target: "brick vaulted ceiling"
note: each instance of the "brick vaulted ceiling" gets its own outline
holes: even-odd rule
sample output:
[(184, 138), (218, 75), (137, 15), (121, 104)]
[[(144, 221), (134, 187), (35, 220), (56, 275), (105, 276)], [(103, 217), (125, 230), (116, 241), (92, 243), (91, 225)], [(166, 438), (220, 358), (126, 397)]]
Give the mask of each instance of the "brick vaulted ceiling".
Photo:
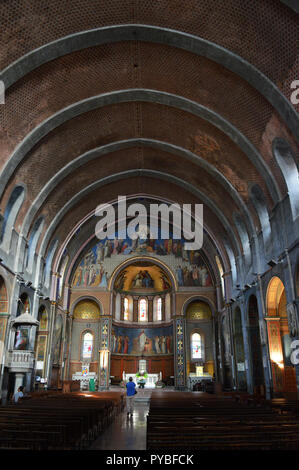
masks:
[(21, 182), (26, 186), (26, 197), (16, 220), (15, 229), (28, 238), (36, 220), (42, 215), (45, 221), (42, 237), (46, 234), (56, 214), (62, 211), (64, 215), (46, 238), (46, 249), (55, 236), (62, 245), (70, 230), (100, 203), (115, 199), (118, 194), (146, 194), (180, 202), (205, 202), (205, 224), (215, 239), (235, 237), (236, 246), (232, 243), (233, 250), (242, 250), (233, 214), (240, 214), (251, 238), (260, 228), (256, 211), (250, 200), (250, 188), (254, 183), (260, 185), (269, 211), (288, 193), (282, 174), (272, 152), (273, 137), (286, 138), (296, 154), (298, 150), (298, 108), (290, 102), (291, 82), (298, 79), (298, 16), (292, 8), (279, 0), (109, 0), (80, 0), (42, 2), (37, 0), (1, 0), (0, 5), (0, 56), (1, 78), (6, 86), (6, 103), (0, 106), (0, 188), (1, 194), (0, 209), (3, 214), (12, 189)]

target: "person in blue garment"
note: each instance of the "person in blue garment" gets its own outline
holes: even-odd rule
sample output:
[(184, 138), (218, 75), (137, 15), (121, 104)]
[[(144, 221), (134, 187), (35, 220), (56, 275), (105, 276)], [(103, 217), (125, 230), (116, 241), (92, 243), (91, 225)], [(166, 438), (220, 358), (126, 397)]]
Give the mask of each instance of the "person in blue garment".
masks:
[(129, 377), (129, 380), (127, 384), (126, 385), (126, 391), (127, 397), (126, 395), (127, 409), (127, 416), (129, 417), (130, 415), (133, 416), (134, 401), (134, 397), (136, 392), (136, 385), (133, 381), (133, 377)]

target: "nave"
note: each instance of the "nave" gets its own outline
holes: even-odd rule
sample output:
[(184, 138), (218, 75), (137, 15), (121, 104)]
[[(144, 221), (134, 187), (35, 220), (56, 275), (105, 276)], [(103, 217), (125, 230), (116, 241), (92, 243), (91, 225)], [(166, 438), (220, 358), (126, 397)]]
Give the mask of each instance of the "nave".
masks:
[(151, 392), (149, 400), (136, 400), (132, 417), (127, 416), (124, 392), (86, 392), (66, 393), (54, 392), (33, 394), (21, 403), (0, 408), (0, 450), (24, 449), (31, 450), (146, 450), (156, 452), (171, 452), (181, 449), (196, 451), (251, 450), (299, 450), (299, 406), (297, 401), (288, 401), (284, 399), (265, 400), (260, 397), (236, 393), (219, 396), (202, 392), (179, 392), (171, 389)]

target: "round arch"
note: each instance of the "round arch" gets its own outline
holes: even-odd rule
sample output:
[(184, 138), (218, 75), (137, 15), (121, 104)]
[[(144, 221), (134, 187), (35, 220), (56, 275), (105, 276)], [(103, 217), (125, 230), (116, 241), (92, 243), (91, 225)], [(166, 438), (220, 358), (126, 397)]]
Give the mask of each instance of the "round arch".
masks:
[(203, 295), (195, 295), (197, 294), (193, 295), (186, 300), (184, 302), (181, 309), (181, 315), (185, 316), (186, 318), (187, 310), (190, 304), (197, 301), (206, 303), (209, 307), (211, 311), (212, 315), (212, 317), (215, 317), (216, 312), (216, 308), (215, 306), (209, 298)]
[(277, 316), (281, 315), (286, 316), (286, 304), (285, 289), (284, 285), (282, 281), (279, 276), (275, 276), (271, 278), (268, 284), (266, 295), (266, 304), (267, 316)]
[(162, 269), (168, 274), (172, 284), (172, 289), (177, 292), (178, 286), (177, 281), (175, 276), (171, 269), (162, 261), (152, 257), (146, 256), (136, 256), (138, 257), (133, 257), (119, 264), (113, 271), (109, 280), (108, 286), (108, 290), (112, 292), (115, 281), (118, 275), (124, 268), (137, 261), (145, 261), (150, 262), (158, 266)]
[(272, 371), (273, 385), (273, 389), (275, 396), (284, 396), (287, 394), (297, 395), (296, 375), (295, 368), (291, 360), (291, 355), (292, 351), (291, 346), (292, 338), (290, 334), (289, 323), (287, 312), (287, 304), (285, 287), (281, 278), (276, 275), (269, 280), (266, 296), (267, 314), (267, 329), (269, 348), (269, 352)]
[(49, 43), (28, 53), (6, 68), (0, 76), (7, 89), (23, 76), (41, 65), (66, 54), (96, 45), (122, 41), (146, 41), (165, 44), (183, 49), (187, 51), (210, 59), (235, 73), (247, 81), (263, 95), (279, 113), (298, 139), (298, 117), (295, 110), (277, 87), (258, 69), (236, 54), (212, 42), (194, 35), (171, 29), (156, 26), (139, 24), (120, 25), (104, 27), (72, 34)]
[(101, 316), (104, 312), (103, 306), (100, 300), (93, 296), (87, 295), (83, 295), (74, 300), (74, 301), (71, 306), (70, 313), (73, 317), (75, 308), (77, 307), (80, 302), (85, 301), (89, 301), (95, 303), (99, 309), (99, 312)]

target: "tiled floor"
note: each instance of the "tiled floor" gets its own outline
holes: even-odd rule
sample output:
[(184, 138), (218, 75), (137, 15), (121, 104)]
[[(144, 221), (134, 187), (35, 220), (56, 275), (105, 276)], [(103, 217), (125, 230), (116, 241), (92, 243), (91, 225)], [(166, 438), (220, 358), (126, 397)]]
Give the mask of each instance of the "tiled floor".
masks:
[(135, 403), (133, 417), (128, 419), (126, 411), (122, 412), (100, 437), (95, 441), (91, 447), (91, 450), (146, 450), (146, 417), (149, 409), (149, 405), (145, 403)]

